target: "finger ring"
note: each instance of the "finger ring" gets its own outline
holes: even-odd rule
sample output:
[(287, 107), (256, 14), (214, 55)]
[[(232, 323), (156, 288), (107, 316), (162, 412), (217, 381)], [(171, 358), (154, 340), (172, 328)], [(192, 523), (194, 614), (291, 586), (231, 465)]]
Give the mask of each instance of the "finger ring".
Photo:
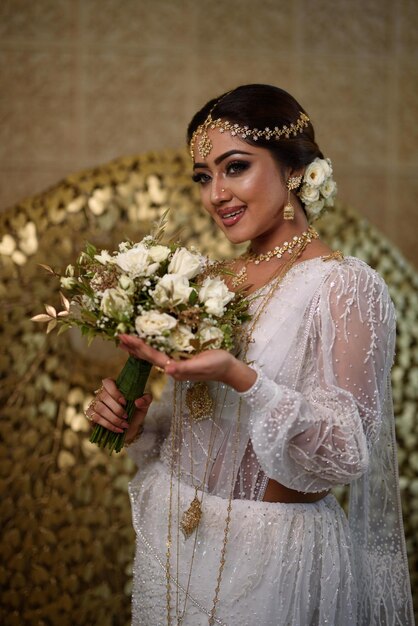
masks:
[(93, 392), (95, 396), (96, 395), (99, 394), (103, 389), (103, 385), (101, 386), (96, 390)]
[(89, 404), (86, 410), (93, 409), (95, 408), (96, 403), (98, 400), (98, 398), (93, 398)]
[(158, 366), (155, 366), (155, 370), (160, 373), (164, 373), (164, 369)]
[(92, 416), (89, 416), (85, 410), (84, 413), (83, 411), (84, 415), (88, 421), (93, 422)]

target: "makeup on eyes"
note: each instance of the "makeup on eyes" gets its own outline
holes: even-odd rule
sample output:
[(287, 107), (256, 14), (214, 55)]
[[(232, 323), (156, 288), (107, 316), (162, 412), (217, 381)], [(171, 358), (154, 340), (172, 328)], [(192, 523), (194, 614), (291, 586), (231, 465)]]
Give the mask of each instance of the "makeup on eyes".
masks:
[[(224, 170), (227, 175), (234, 176), (239, 175), (250, 167), (250, 162), (246, 160), (237, 159), (233, 159), (224, 165)], [(197, 172), (193, 174), (192, 179), (194, 182), (203, 184), (210, 181), (210, 175), (204, 172)]]

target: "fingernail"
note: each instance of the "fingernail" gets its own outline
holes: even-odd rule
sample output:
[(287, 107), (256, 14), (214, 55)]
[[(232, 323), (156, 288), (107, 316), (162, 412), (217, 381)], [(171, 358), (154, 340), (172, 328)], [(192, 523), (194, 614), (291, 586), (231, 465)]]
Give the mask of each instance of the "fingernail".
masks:
[(126, 414), (124, 414), (123, 417), (124, 419), (128, 419), (128, 415)]
[(127, 430), (125, 429), (129, 428), (129, 424), (128, 423), (124, 423), (122, 426), (122, 429)]
[(116, 432), (123, 433), (124, 431), (125, 430), (121, 428), (117, 428)]

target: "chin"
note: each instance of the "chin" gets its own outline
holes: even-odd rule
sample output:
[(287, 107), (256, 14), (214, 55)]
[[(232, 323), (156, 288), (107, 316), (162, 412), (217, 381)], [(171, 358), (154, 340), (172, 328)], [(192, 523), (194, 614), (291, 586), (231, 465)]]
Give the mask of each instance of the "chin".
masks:
[(237, 245), (248, 241), (251, 239), (251, 235), (244, 229), (232, 228), (227, 228), (220, 226), (220, 228), (230, 242)]

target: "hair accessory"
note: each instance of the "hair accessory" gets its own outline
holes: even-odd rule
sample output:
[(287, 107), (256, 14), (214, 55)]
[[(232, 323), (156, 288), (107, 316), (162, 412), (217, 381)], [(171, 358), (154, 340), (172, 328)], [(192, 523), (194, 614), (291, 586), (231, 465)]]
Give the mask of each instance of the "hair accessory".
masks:
[(301, 187), (297, 194), (304, 205), (309, 223), (311, 223), (316, 220), (324, 209), (333, 206), (335, 197), (337, 192), (337, 186), (332, 176), (333, 172), (332, 164), (329, 158), (322, 159), (317, 157), (307, 166), (304, 173)]
[(290, 194), (291, 190), (297, 189), (302, 181), (302, 176), (295, 176), (289, 178), (286, 184), (288, 191), (288, 196), (287, 203), (284, 208), (283, 216), (285, 220), (294, 220), (294, 208), (290, 200)]
[(273, 139), (278, 140), (284, 138), (288, 139), (292, 136), (296, 136), (299, 133), (308, 125), (309, 118), (305, 113), (300, 112), (298, 119), (289, 125), (284, 125), (280, 128), (277, 126), (271, 129), (267, 127), (263, 130), (240, 125), (221, 118), (212, 119), (212, 109), (204, 122), (193, 133), (190, 143), (190, 151), (192, 159), (194, 158), (194, 150), (196, 138), (201, 134), (201, 138), (198, 143), (198, 152), (204, 158), (209, 154), (213, 146), (209, 137), (207, 131), (215, 128), (219, 129), (221, 133), (230, 132), (231, 136), (237, 136), (242, 139), (250, 138), (254, 141), (263, 138), (268, 140)]

